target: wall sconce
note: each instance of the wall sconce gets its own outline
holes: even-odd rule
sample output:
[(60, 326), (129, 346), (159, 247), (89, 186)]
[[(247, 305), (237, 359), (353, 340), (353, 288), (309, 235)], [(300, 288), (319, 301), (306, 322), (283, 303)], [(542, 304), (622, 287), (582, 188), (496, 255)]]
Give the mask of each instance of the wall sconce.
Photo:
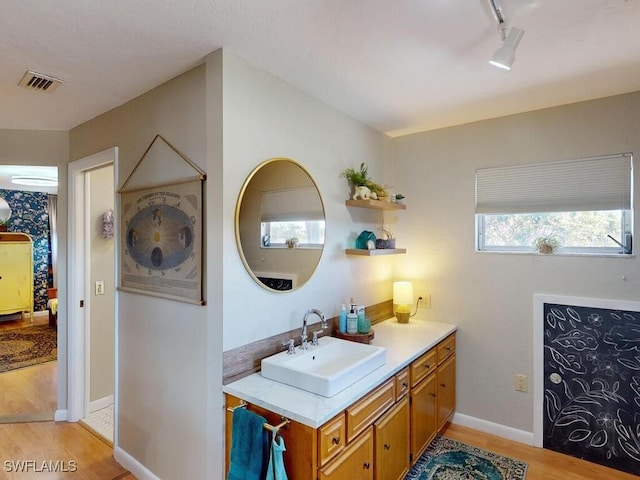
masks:
[(393, 282), (393, 303), (395, 306), (395, 313), (398, 323), (408, 323), (410, 316), (410, 309), (413, 302), (413, 292), (412, 283), (408, 281)]

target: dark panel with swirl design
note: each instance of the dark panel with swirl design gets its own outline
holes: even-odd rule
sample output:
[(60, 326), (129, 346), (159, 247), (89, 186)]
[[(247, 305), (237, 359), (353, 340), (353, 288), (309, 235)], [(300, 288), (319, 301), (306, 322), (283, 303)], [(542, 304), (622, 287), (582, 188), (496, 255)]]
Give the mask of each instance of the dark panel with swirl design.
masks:
[(293, 286), (292, 280), (288, 279), (275, 278), (263, 277), (257, 277), (262, 283), (273, 290), (284, 291), (292, 290)]
[(640, 312), (625, 311), (553, 304), (544, 304), (544, 447), (631, 473), (640, 474)]

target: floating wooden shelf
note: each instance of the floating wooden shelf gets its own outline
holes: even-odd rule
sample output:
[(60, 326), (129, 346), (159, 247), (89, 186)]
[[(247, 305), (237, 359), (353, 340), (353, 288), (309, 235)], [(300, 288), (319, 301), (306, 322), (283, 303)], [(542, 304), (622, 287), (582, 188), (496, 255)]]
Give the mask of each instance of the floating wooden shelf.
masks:
[(346, 249), (345, 251), (347, 255), (373, 256), (388, 255), (398, 254), (402, 254), (406, 253), (406, 249), (376, 249), (372, 250), (360, 249)]
[(391, 202), (376, 200), (369, 199), (367, 200), (346, 200), (346, 205), (352, 207), (368, 208), (372, 209), (383, 210), (406, 210), (406, 204), (389, 203)]

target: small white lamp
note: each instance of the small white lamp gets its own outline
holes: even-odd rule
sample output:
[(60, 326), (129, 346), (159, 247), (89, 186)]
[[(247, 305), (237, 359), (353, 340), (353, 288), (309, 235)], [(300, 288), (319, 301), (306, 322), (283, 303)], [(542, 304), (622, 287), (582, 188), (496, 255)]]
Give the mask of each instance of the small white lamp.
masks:
[(393, 302), (395, 306), (395, 313), (398, 323), (408, 323), (410, 316), (410, 307), (413, 303), (413, 292), (412, 283), (408, 281), (402, 281), (393, 283)]

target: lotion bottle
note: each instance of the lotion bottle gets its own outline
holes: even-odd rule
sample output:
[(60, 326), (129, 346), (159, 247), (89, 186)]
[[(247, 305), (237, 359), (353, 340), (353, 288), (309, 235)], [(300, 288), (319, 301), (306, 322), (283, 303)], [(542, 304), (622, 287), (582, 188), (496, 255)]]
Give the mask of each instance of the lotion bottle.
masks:
[(352, 307), (347, 315), (347, 333), (350, 334), (356, 334), (358, 330), (357, 326), (358, 322), (358, 317), (355, 309)]
[(342, 333), (346, 333), (347, 331), (347, 313), (346, 306), (344, 303), (341, 305), (341, 309), (339, 319), (339, 332)]

